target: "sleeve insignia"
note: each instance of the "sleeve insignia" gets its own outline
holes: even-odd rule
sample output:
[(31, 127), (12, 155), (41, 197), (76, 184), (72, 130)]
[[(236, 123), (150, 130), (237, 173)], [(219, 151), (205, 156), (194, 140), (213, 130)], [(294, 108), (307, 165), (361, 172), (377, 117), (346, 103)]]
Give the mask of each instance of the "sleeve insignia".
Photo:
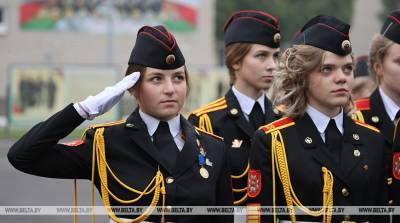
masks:
[(261, 175), (260, 170), (258, 170), (250, 169), (248, 172), (248, 178), (247, 193), (249, 197), (253, 198), (259, 195), (259, 194), (261, 190)]
[(400, 152), (395, 152), (393, 155), (393, 165), (392, 169), (393, 177), (398, 180), (400, 180)]
[(80, 145), (84, 143), (85, 142), (81, 139), (77, 139), (79, 140), (75, 140), (70, 142), (62, 143), (63, 145), (75, 147)]

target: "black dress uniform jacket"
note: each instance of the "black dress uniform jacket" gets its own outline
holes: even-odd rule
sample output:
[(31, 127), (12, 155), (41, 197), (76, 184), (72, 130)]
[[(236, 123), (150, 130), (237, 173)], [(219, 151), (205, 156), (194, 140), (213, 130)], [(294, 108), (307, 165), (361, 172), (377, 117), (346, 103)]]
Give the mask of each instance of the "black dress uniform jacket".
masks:
[[(323, 196), (322, 191), (324, 184), (323, 174), (320, 168), (325, 167), (333, 173), (333, 206), (369, 206), (384, 205), (386, 197), (384, 174), (383, 141), (382, 136), (375, 131), (355, 123), (351, 118), (345, 116), (343, 123), (343, 145), (341, 153), (341, 164), (337, 163), (328, 150), (310, 116), (306, 114), (302, 117), (291, 121), (294, 125), (280, 129), (285, 146), (286, 155), (291, 183), (298, 198), (304, 206), (322, 206)], [(271, 155), (271, 134), (259, 129), (255, 134), (250, 154), (250, 161), (251, 171), (259, 171), (261, 184), (257, 187), (253, 197), (249, 198), (248, 205), (273, 206), (273, 189)], [(332, 222), (340, 222), (344, 220), (359, 222), (386, 222), (386, 217), (376, 221), (370, 216), (349, 216), (333, 215)], [(287, 206), (281, 182), (275, 170), (276, 206)], [(297, 215), (296, 221), (309, 221), (322, 222), (322, 217), (314, 217), (307, 215)], [(261, 222), (273, 222), (273, 215), (261, 215)], [(281, 219), (290, 220), (289, 215), (277, 216)], [(268, 128), (277, 128), (273, 122)]]
[[(231, 88), (222, 99), (218, 99), (216, 104), (213, 102), (193, 112), (188, 119), (192, 124), (201, 128), (199, 125), (199, 119), (203, 116), (208, 116), (211, 122), (211, 131), (214, 134), (223, 137), (226, 145), (229, 149), (228, 153), (230, 162), (232, 175), (236, 176), (243, 175), (240, 179), (232, 179), (232, 187), (235, 189), (245, 189), (247, 184), (247, 174), (242, 175), (245, 171), (248, 164), (249, 151), (251, 144), (251, 140), (255, 130), (246, 119), (241, 109), (238, 101)], [(276, 114), (273, 113), (271, 102), (265, 97), (265, 123), (268, 123), (276, 119)], [(242, 199), (246, 196), (246, 189), (241, 192), (235, 192), (234, 195), (236, 204), (243, 204), (246, 199)], [(211, 109), (211, 111), (204, 113), (203, 111), (208, 111), (209, 105), (217, 105), (216, 109)], [(207, 131), (210, 131), (210, 129), (203, 129)], [(236, 202), (242, 200), (242, 202)]]
[[(392, 155), (395, 150), (393, 146), (393, 142), (394, 130), (395, 126), (385, 109), (383, 101), (378, 88), (377, 88), (370, 97), (365, 99), (361, 99), (356, 102), (357, 111), (353, 118), (357, 120), (362, 121), (375, 127), (380, 130), (385, 140), (385, 148), (384, 148), (386, 160), (387, 178), (387, 183), (389, 187), (389, 193), (388, 204), (398, 206), (400, 205), (400, 200), (399, 196), (400, 192), (400, 184), (399, 180), (394, 179), (392, 175)], [(399, 220), (396, 222), (400, 222), (400, 218)]]
[[(153, 144), (144, 123), (137, 110), (124, 122), (113, 126), (106, 127), (104, 133), (106, 157), (109, 165), (116, 175), (127, 185), (138, 190), (144, 190), (146, 185), (150, 182), (155, 175), (159, 166), (164, 178), (173, 177), (173, 182), (166, 182), (166, 206), (182, 206), (233, 205), (233, 196), (231, 191), (230, 174), (223, 142), (210, 135), (200, 132), (198, 136), (193, 126), (186, 120), (181, 117), (181, 126), (185, 144), (179, 155), (174, 169), (168, 169), (165, 159)], [(91, 173), (93, 129), (89, 130), (85, 142), (74, 147), (56, 143), (61, 139), (65, 137), (84, 121), (75, 110), (71, 104), (47, 120), (36, 125), (29, 132), (13, 145), (8, 154), (9, 160), (14, 167), (24, 172), (40, 176), (56, 178), (66, 178), (91, 179)], [(233, 220), (233, 216), (211, 216), (207, 215), (197, 216), (184, 215), (180, 216), (166, 216), (166, 221), (173, 222), (229, 222)], [(206, 156), (214, 165), (205, 167), (209, 173), (209, 179), (204, 179), (199, 173), (199, 166), (198, 159), (199, 149), (196, 143), (196, 137), (200, 140), (201, 144), (206, 151)], [(137, 196), (123, 188), (109, 175), (108, 182), (109, 189), (122, 199), (131, 199)], [(130, 205), (147, 207), (150, 203), (153, 194), (145, 196), (136, 203)], [(160, 222), (160, 215), (148, 217), (147, 221)], [(115, 200), (110, 196), (111, 206), (126, 206)], [(95, 186), (100, 190), (99, 177), (96, 169)], [(122, 216), (118, 216), (132, 219), (137, 216)], [(160, 198), (157, 206), (162, 206)]]

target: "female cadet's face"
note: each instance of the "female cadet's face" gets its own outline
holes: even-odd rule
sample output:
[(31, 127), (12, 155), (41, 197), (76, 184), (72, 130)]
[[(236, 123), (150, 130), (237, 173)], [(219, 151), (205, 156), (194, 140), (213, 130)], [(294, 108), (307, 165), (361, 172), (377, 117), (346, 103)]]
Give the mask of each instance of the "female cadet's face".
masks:
[(308, 77), (308, 90), (307, 88), (308, 103), (312, 106), (321, 111), (329, 114), (336, 113), (347, 104), (350, 97), (350, 86), (353, 80), (353, 60), (351, 55), (344, 56), (340, 56), (330, 52), (326, 51), (320, 68), (313, 72)]
[(184, 66), (173, 70), (164, 70), (147, 67), (142, 77), (142, 79), (138, 89), (136, 89), (135, 96), (137, 97), (139, 105), (142, 111), (160, 120), (168, 120), (178, 115), (183, 106), (187, 92), (187, 87), (186, 76)]
[(400, 44), (392, 44), (394, 45), (390, 46), (385, 56), (381, 65), (377, 65), (375, 68), (377, 69), (377, 75), (381, 76), (381, 80), (380, 84), (384, 88), (398, 95), (400, 95)]
[(241, 82), (240, 85), (249, 87), (254, 88), (258, 90), (264, 90), (269, 89), (272, 83), (274, 76), (274, 72), (277, 67), (277, 62), (279, 55), (279, 48), (271, 48), (267, 46), (253, 43), (250, 50), (239, 64), (234, 64), (233, 69), (235, 70), (236, 78), (236, 82)]

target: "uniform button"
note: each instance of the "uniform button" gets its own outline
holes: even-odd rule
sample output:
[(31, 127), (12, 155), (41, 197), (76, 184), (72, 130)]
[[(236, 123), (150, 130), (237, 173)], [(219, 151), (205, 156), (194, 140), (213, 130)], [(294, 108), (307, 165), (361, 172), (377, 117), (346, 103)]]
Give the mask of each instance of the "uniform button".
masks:
[(349, 191), (345, 188), (344, 187), (341, 191), (343, 196), (345, 197), (349, 196)]
[(393, 204), (393, 200), (389, 200), (388, 202), (390, 206), (391, 205)]
[(369, 167), (367, 166), (369, 165), (364, 165), (363, 167), (365, 171), (367, 171)]
[(346, 221), (350, 221), (351, 217), (350, 215), (345, 215), (343, 220)]
[(166, 183), (169, 184), (173, 183), (174, 182), (174, 178), (172, 177), (167, 177), (166, 179)]

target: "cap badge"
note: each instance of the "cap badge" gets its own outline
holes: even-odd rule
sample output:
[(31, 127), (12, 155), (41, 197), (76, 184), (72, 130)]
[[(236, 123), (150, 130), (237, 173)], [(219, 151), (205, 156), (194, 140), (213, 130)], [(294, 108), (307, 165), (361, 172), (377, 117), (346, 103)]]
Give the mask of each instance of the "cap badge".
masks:
[(273, 38), (274, 42), (277, 44), (281, 43), (280, 42), (280, 38), (281, 39), (280, 33), (276, 33)]
[(173, 64), (175, 61), (175, 56), (173, 54), (169, 54), (166, 58), (166, 63), (169, 65)]
[(346, 51), (350, 51), (351, 49), (351, 44), (349, 40), (344, 40), (341, 45), (342, 50)]

